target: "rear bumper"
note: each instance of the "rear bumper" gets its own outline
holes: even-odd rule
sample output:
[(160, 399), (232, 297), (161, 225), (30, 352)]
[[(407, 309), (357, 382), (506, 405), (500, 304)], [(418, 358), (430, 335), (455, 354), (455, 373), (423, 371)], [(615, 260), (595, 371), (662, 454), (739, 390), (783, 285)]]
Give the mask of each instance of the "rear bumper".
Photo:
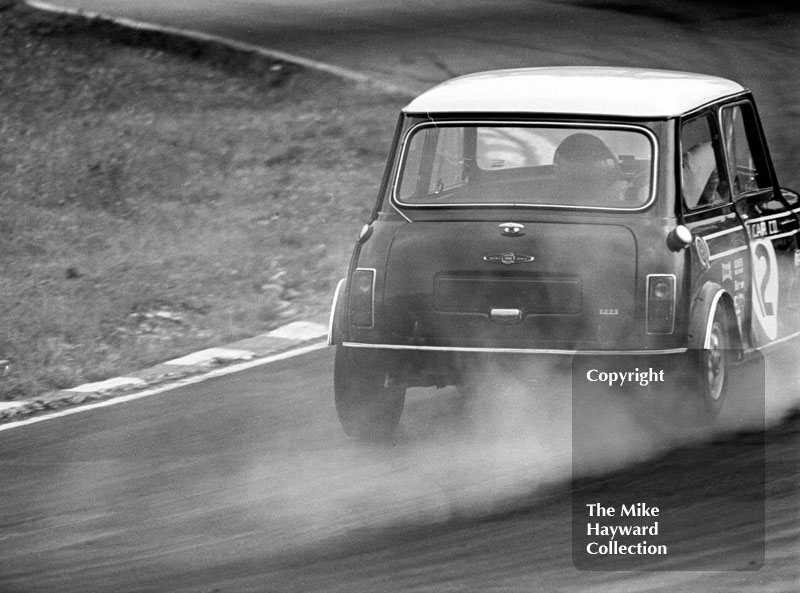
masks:
[(679, 348), (652, 350), (598, 350), (516, 348), (453, 347), (382, 344), (377, 344), (353, 342), (344, 342), (340, 345), (345, 347), (371, 349), (430, 352), (442, 352), (488, 354), (523, 354), (564, 355), (570, 356), (579, 355), (629, 355), (634, 356), (682, 354), (687, 352), (689, 348)]
[(691, 362), (691, 352), (685, 348), (654, 350), (595, 350), (438, 346), (375, 344), (353, 342), (343, 342), (336, 347), (348, 349), (351, 354), (358, 357), (359, 367), (368, 372), (387, 374), (409, 387), (460, 385), (469, 383), (470, 379), (486, 370), (515, 373), (522, 369), (533, 369), (542, 363), (549, 371), (571, 373), (577, 360), (594, 368), (618, 367), (633, 370), (653, 368), (666, 371), (671, 375), (673, 371), (688, 368), (686, 361)]

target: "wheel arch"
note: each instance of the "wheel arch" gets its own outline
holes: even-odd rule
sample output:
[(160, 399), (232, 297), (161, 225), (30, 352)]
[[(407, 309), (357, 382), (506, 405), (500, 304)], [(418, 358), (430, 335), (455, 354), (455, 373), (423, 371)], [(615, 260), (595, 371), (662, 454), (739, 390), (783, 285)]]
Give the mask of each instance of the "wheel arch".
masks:
[(726, 317), (732, 347), (737, 351), (741, 351), (743, 347), (743, 342), (736, 317), (733, 297), (727, 290), (717, 283), (708, 282), (701, 289), (693, 300), (688, 333), (688, 345), (690, 349), (698, 350), (708, 348), (713, 320), (718, 310), (722, 310)]
[(345, 294), (346, 280), (344, 277), (338, 283), (334, 293), (328, 328), (328, 338), (327, 342), (329, 346), (341, 344), (346, 338), (347, 323), (345, 306), (346, 300)]

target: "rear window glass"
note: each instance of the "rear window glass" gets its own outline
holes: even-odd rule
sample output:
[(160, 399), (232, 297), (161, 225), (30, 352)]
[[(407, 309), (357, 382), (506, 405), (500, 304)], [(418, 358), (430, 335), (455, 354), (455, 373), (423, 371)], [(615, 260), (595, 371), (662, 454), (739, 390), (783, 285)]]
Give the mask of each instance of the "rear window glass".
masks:
[(534, 205), (620, 208), (624, 209), (641, 207), (650, 201), (653, 183), (654, 143), (650, 135), (640, 128), (621, 127), (488, 124), (421, 124), (412, 129), (403, 144), (404, 150), (393, 196), (398, 203), (411, 206), (448, 205)]

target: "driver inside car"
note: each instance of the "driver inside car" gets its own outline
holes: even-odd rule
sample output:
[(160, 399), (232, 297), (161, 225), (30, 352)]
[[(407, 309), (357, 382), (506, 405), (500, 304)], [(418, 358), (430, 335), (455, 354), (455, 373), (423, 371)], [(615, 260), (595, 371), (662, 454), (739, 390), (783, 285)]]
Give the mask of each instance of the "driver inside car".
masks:
[(613, 205), (625, 199), (629, 184), (624, 181), (617, 158), (601, 139), (591, 134), (582, 132), (570, 135), (561, 142), (554, 154), (553, 162), (556, 180), (556, 191), (559, 196), (559, 201), (571, 197), (574, 204), (587, 205)]
[(693, 146), (682, 155), (682, 187), (685, 204), (691, 209), (721, 201), (721, 198), (717, 192), (718, 182), (716, 159), (711, 142), (703, 142)]

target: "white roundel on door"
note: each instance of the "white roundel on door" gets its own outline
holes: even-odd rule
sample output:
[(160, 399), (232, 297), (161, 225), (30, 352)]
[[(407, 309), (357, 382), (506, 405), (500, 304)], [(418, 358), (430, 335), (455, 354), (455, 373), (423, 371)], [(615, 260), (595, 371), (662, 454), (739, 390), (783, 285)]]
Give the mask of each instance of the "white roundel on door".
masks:
[(774, 247), (770, 239), (762, 238), (751, 241), (752, 269), (753, 308), (753, 328), (759, 343), (776, 339), (778, 334), (778, 302), (779, 282), (778, 265)]

